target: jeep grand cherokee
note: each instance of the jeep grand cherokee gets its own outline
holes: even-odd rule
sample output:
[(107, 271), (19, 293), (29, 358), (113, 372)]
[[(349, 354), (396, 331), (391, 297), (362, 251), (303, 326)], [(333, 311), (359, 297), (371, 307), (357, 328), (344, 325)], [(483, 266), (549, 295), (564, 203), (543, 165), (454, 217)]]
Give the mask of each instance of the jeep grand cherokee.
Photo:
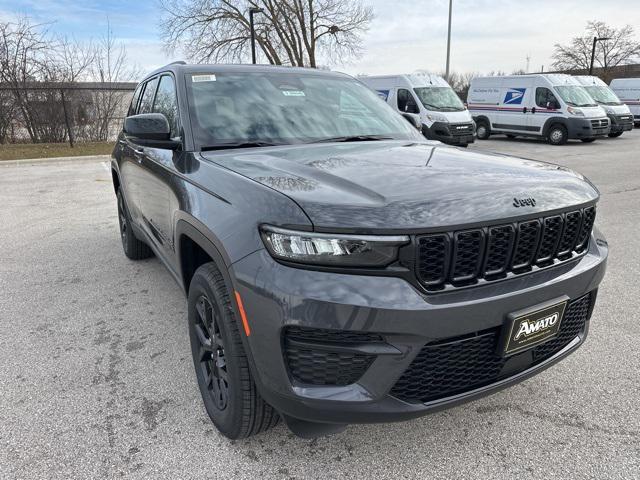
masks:
[(348, 423), (405, 420), (489, 394), (538, 373), (568, 355), (584, 342), (599, 285), (605, 271), (608, 244), (594, 226), (599, 191), (582, 175), (552, 164), (461, 150), (424, 139), (414, 127), (358, 81), (346, 75), (307, 69), (256, 66), (188, 65), (179, 62), (150, 73), (138, 86), (113, 155), (112, 167), (123, 249), (131, 260), (157, 255), (188, 297), (188, 323), (196, 377), (206, 410), (217, 428), (229, 438), (243, 438), (274, 426), (281, 418), (297, 435), (310, 436), (340, 431)]

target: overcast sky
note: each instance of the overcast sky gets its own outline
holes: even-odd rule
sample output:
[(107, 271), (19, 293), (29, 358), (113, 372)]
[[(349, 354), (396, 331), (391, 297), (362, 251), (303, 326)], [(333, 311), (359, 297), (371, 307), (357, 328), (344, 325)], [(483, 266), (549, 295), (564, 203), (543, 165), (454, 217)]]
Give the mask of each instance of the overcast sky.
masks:
[[(454, 0), (451, 59), (451, 70), (462, 72), (472, 71), (484, 73), (494, 70), (512, 71), (526, 68), (526, 57), (530, 55), (530, 70), (539, 70), (543, 64), (548, 69), (554, 43), (567, 43), (573, 37), (582, 33), (588, 20), (601, 20), (618, 27), (628, 24), (636, 26), (636, 37), (640, 40), (640, 0)], [(419, 69), (443, 72), (445, 65), (448, 0), (368, 0), (377, 15), (364, 39), (365, 52), (362, 58), (345, 65), (332, 65), (333, 69), (355, 74), (409, 73)], [(178, 58), (180, 54), (166, 55), (159, 40), (157, 0), (17, 0), (0, 0), (0, 19), (8, 20), (25, 13), (40, 22), (54, 22), (50, 28), (58, 32), (79, 38), (97, 37), (105, 32), (109, 21), (116, 37), (126, 44), (129, 58), (146, 71)]]

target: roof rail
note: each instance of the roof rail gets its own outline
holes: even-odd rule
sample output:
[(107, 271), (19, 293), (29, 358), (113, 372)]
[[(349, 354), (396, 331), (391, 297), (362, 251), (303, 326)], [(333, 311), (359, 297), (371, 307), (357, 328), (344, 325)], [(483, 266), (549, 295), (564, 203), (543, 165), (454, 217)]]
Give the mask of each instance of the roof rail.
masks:
[(178, 61), (171, 62), (171, 63), (166, 66), (175, 65), (186, 65), (186, 62), (182, 60), (178, 60)]

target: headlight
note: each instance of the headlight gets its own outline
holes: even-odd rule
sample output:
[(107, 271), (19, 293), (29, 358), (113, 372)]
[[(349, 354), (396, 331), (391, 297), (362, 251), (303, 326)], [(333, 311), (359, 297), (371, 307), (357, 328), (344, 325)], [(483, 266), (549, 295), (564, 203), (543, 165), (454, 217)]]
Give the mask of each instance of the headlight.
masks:
[(427, 117), (430, 121), (436, 122), (449, 123), (448, 119), (443, 115), (435, 113), (429, 113), (428, 112)]
[(573, 115), (578, 116), (584, 116), (584, 112), (581, 109), (569, 106), (568, 105), (567, 110), (568, 112)]
[(329, 266), (362, 267), (382, 267), (388, 265), (397, 259), (399, 246), (409, 242), (409, 236), (381, 236), (326, 234), (287, 230), (270, 226), (261, 226), (261, 235), (268, 250), (273, 257), (282, 260), (299, 263)]

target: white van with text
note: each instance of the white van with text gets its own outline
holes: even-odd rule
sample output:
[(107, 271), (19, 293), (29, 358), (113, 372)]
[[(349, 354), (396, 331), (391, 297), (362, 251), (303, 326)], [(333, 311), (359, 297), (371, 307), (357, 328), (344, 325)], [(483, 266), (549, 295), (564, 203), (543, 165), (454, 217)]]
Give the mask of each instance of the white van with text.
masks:
[(610, 131), (610, 122), (605, 112), (574, 77), (564, 74), (533, 74), (529, 75), (482, 77), (472, 79), (468, 95), (468, 107), (477, 125), (477, 135), (479, 139), (486, 139), (493, 134), (505, 134), (510, 137), (522, 136), (544, 138), (552, 145), (560, 145), (571, 139), (579, 139), (585, 142), (593, 142), (597, 137), (609, 135)]

